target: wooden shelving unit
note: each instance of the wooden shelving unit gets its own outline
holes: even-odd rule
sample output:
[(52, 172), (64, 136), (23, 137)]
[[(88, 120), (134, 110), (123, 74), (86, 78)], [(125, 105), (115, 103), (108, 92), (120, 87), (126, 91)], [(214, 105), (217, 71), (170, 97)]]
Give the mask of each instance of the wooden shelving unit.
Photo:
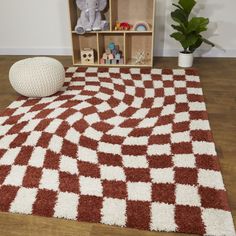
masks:
[[(109, 67), (153, 67), (153, 55), (154, 33), (155, 5), (155, 0), (108, 0), (108, 6), (102, 14), (109, 23), (110, 27), (109, 31), (102, 31), (90, 32), (83, 35), (79, 35), (74, 31), (80, 12), (76, 5), (76, 0), (68, 0), (69, 4), (69, 12), (70, 16), (73, 54), (73, 64), (77, 66), (94, 66), (101, 67), (99, 66)], [(110, 42), (117, 44), (122, 52), (124, 59), (124, 64), (108, 65), (110, 64), (101, 64), (100, 59), (108, 46)], [(142, 32), (134, 31), (116, 31), (114, 30), (116, 22), (127, 22), (132, 25), (140, 21), (146, 21), (150, 26), (150, 30)], [(92, 48), (95, 52), (95, 64), (91, 65), (81, 64), (80, 50), (84, 48)], [(135, 64), (135, 54), (141, 50), (145, 51), (145, 64)]]

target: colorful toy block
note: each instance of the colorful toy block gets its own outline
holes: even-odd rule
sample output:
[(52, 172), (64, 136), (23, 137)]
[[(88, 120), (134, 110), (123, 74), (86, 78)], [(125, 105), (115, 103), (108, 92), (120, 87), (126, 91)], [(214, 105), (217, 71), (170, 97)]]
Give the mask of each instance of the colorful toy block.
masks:
[(112, 41), (110, 44), (109, 42), (108, 48), (106, 48), (105, 52), (104, 52), (102, 57), (100, 61), (101, 64), (124, 64), (124, 60), (123, 60), (121, 51), (119, 50), (119, 46), (114, 44)]

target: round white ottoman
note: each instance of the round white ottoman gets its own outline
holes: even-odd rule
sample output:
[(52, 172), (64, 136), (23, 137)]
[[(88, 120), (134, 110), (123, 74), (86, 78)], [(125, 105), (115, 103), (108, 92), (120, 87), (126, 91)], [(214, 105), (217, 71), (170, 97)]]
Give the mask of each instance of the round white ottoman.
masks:
[(19, 93), (25, 96), (30, 97), (40, 97), (49, 96), (59, 91), (63, 84), (65, 80), (65, 71), (63, 65), (58, 61), (52, 58), (44, 57), (37, 57), (33, 58), (29, 58), (17, 62), (12, 66), (10, 70), (9, 75), (10, 82), (13, 88)]

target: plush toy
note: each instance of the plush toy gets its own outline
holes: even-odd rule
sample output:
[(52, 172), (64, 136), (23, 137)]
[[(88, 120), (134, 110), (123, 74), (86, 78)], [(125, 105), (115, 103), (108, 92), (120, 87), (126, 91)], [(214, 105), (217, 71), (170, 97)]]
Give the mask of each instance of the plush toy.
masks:
[(107, 29), (108, 25), (107, 21), (102, 21), (101, 12), (102, 11), (106, 8), (107, 4), (107, 0), (76, 0), (77, 5), (81, 12), (80, 18), (78, 20), (75, 30), (78, 34), (83, 34), (86, 32), (103, 30)]

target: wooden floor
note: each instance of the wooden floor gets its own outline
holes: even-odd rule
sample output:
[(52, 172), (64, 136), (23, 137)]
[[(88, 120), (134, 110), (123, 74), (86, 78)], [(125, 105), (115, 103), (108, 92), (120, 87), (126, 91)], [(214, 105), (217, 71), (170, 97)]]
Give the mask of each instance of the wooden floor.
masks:
[[(195, 66), (199, 71), (209, 114), (210, 122), (216, 144), (225, 183), (228, 194), (230, 204), (235, 222), (236, 222), (236, 59), (202, 59), (195, 60)], [(7, 236), (15, 235), (22, 236), (38, 236), (57, 236), (61, 235), (72, 236), (144, 236), (156, 236), (160, 235), (167, 236), (172, 236), (185, 235), (187, 234), (163, 233), (155, 233), (115, 227), (106, 226), (98, 224), (81, 223), (70, 221), (32, 216), (27, 216), (4, 213), (0, 213), (0, 236)], [(0, 112), (18, 96), (11, 87), (8, 80), (8, 72), (12, 64), (24, 57), (6, 57), (0, 56)], [(176, 59), (172, 58), (161, 58), (156, 61), (155, 65), (159, 68), (177, 68)], [(66, 66), (72, 65), (70, 57), (56, 57)]]

